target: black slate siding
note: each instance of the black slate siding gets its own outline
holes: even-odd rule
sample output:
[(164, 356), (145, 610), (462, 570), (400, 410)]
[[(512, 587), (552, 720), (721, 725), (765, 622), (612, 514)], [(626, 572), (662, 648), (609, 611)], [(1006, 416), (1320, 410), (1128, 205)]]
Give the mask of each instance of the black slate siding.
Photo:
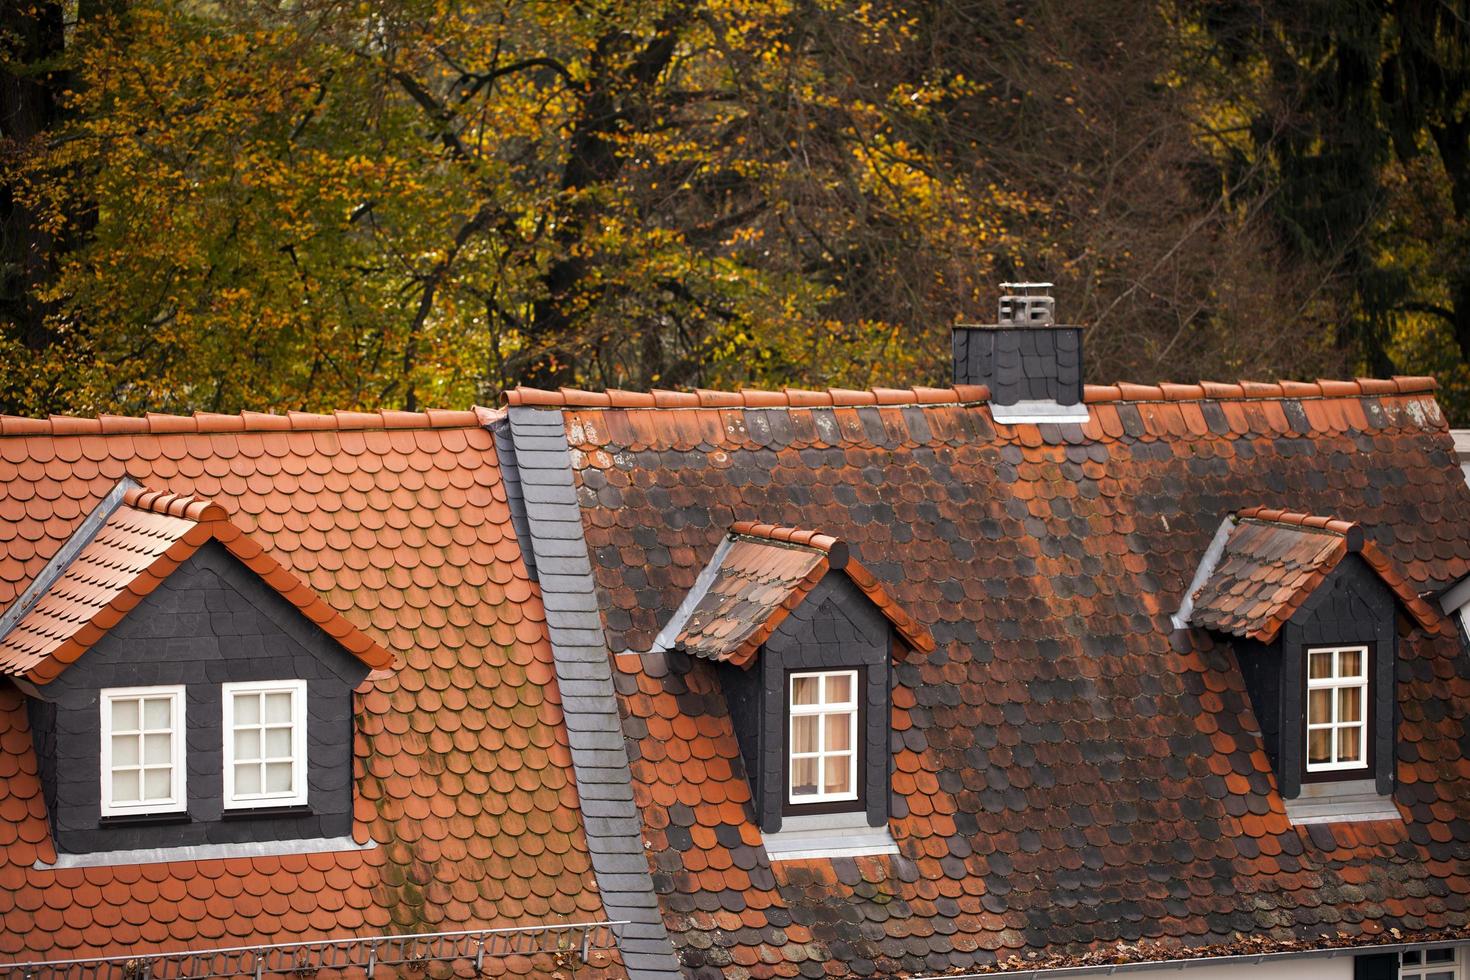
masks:
[(1300, 795), (1304, 768), (1305, 650), (1327, 646), (1367, 645), (1373, 649), (1371, 696), (1373, 700), (1373, 770), (1355, 778), (1374, 778), (1379, 794), (1392, 793), (1396, 729), (1395, 667), (1397, 654), (1396, 600), (1378, 576), (1357, 555), (1350, 555), (1327, 577), (1269, 645), (1236, 639), (1233, 645), (1269, 757), (1274, 765), (1282, 798), (1293, 799)]
[(1003, 406), (1025, 401), (1048, 401), (1072, 406), (1082, 402), (1082, 357), (1081, 328), (1073, 326), (1047, 326), (1015, 327), (987, 326), (957, 326), (952, 332), (953, 380), (958, 384), (984, 384), (990, 387), (992, 403)]
[[(1300, 608), (1283, 631), (1285, 644), (1298, 646), (1298, 658), (1304, 657), (1306, 648), (1363, 644), (1373, 647), (1371, 691), (1373, 706), (1373, 770), (1370, 775), (1375, 779), (1378, 793), (1388, 795), (1393, 789), (1396, 723), (1397, 601), (1382, 580), (1357, 555), (1350, 556), (1337, 567)], [(1296, 660), (1296, 668), (1301, 678), (1301, 659)]]
[[(123, 849), (346, 836), (352, 831), (352, 691), (367, 674), (367, 668), (216, 543), (206, 544), (56, 680), (39, 690), (49, 704), (33, 704), (31, 714), (42, 756), (43, 781), (54, 785), (47, 798), (59, 853), (79, 854)], [(187, 822), (176, 816), (165, 822), (116, 822), (100, 820), (101, 691), (106, 688), (185, 684)], [(285, 679), (307, 680), (308, 800), (306, 808), (256, 816), (223, 810), (222, 683)]]
[(886, 825), (889, 813), (891, 699), (890, 686), (891, 626), (878, 609), (843, 574), (829, 573), (771, 635), (750, 670), (727, 666), (722, 669), (723, 684), (746, 766), (761, 829), (769, 834), (781, 829), (785, 791), (787, 674), (794, 670), (866, 668), (866, 709), (864, 766), (858, 777), (863, 780), (868, 825)]

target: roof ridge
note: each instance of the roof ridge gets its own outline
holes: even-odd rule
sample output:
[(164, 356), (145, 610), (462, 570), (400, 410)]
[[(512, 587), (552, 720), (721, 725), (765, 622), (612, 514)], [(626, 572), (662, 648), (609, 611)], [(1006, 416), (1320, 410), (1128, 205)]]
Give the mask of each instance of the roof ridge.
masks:
[(340, 411), (324, 414), (291, 411), (281, 414), (244, 411), (237, 414), (198, 412), (188, 415), (148, 413), (140, 417), (102, 414), (94, 417), (51, 415), (44, 419), (0, 414), (0, 436), (154, 434), (189, 433), (198, 434), (264, 431), (360, 430), (477, 427), (480, 423), (476, 407), (468, 410), (441, 410), (409, 411), (381, 410), (369, 412)]
[(755, 521), (739, 521), (731, 526), (730, 535), (735, 536), (761, 538), (775, 542), (808, 548), (826, 554), (832, 567), (840, 569), (847, 564), (849, 553), (848, 546), (840, 538), (817, 531), (772, 525)]
[(1308, 530), (1316, 530), (1348, 538), (1349, 550), (1355, 551), (1361, 548), (1364, 536), (1363, 528), (1359, 523), (1321, 515), (1316, 515), (1260, 506), (1239, 509), (1236, 514), (1237, 518), (1297, 527)]
[(219, 504), (207, 498), (151, 490), (146, 487), (136, 486), (128, 489), (123, 495), (123, 504), (134, 509), (192, 521), (198, 523), (208, 521), (229, 520), (228, 512)]
[[(511, 407), (608, 408), (837, 407), (981, 403), (990, 401), (989, 387), (982, 385), (958, 385), (941, 388), (932, 387), (849, 389), (840, 388), (814, 389), (784, 388), (777, 390), (746, 388), (730, 391), (697, 388), (692, 391), (606, 389), (601, 392), (565, 387), (553, 390), (522, 386), (503, 391), (502, 403)], [(1110, 385), (1084, 385), (1084, 403), (1171, 401), (1216, 401), (1359, 397), (1429, 393), (1438, 389), (1437, 380), (1426, 376), (1396, 376), (1390, 379), (1371, 379), (1261, 382), (1247, 381), (1228, 383), (1205, 381), (1189, 385), (1166, 382), (1150, 385), (1120, 382)]]

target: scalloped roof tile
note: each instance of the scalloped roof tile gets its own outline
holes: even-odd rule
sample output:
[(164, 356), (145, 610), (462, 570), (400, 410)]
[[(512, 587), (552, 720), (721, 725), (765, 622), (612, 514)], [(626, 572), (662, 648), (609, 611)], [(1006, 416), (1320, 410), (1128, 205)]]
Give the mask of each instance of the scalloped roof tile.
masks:
[[(357, 692), (355, 839), (375, 845), (364, 851), (63, 870), (36, 867), (55, 861), (23, 696), (8, 678), (0, 684), (0, 961), (37, 960), (398, 932), (430, 932), (605, 919), (590, 863), (540, 596), (520, 557), (492, 435), (483, 425), (495, 412), (196, 415), (0, 421), (0, 610), (14, 601), (118, 482), (127, 477), (158, 493), (132, 495), (101, 544), (123, 549), (115, 569), (74, 564), (74, 582), (93, 578), (87, 603), (58, 617), (93, 615), (97, 599), (128, 576), (154, 573), (174, 548), (210, 527), (264, 567), (280, 566), (280, 587), (342, 622), (400, 662), (398, 669), (371, 676)], [(549, 979), (560, 967), (550, 953), (523, 961), (524, 969)]]

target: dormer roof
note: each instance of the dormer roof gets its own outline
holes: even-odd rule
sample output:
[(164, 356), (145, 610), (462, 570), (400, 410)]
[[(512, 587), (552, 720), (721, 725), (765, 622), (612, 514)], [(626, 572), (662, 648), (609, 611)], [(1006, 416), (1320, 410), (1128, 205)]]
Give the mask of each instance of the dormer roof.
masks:
[(1441, 618), (1431, 605), (1419, 596), (1358, 523), (1328, 517), (1256, 506), (1239, 511), (1218, 560), (1194, 595), (1189, 624), (1268, 643), (1348, 554), (1357, 554), (1385, 583), (1411, 617), (1425, 630), (1437, 631)]
[(748, 667), (759, 648), (787, 616), (831, 570), (843, 572), (889, 620), (906, 649), (934, 650), (933, 636), (893, 600), (876, 578), (851, 556), (847, 544), (832, 536), (813, 531), (751, 522), (735, 523), (725, 543), (718, 549), (675, 618), (675, 647), (702, 658)]
[(190, 496), (154, 491), (135, 485), (127, 488), (95, 533), (85, 524), (58, 553), (56, 565), (40, 578), (48, 584), (33, 595), (22, 598), (20, 614), (0, 639), (0, 673), (18, 676), (42, 685), (56, 678), (206, 542), (217, 541), (309, 619), (370, 668), (391, 668), (394, 657), (328, 606), (314, 591), (288, 572), (236, 525), (218, 503)]

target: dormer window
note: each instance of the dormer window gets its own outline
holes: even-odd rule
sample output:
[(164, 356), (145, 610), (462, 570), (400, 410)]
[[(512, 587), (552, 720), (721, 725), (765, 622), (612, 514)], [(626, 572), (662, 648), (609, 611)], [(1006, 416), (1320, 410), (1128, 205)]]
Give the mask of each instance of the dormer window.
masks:
[(1313, 781), (1361, 777), (1370, 765), (1371, 743), (1367, 736), (1370, 707), (1370, 649), (1366, 645), (1329, 648), (1309, 648), (1307, 652), (1306, 747), (1306, 780)]
[(860, 787), (859, 750), (864, 721), (859, 698), (859, 669), (821, 672), (793, 672), (788, 675), (788, 703), (789, 729), (787, 779), (788, 783), (787, 812), (831, 812), (863, 808)]
[(229, 856), (240, 847), (258, 855), (265, 848), (353, 846), (353, 692), (372, 668), (388, 668), (393, 659), (251, 541), (216, 504), (125, 487), (108, 498), (6, 614), (11, 626), (0, 638), (0, 668), (25, 691), (57, 861), (81, 866), (168, 860), (178, 849)]
[(1276, 769), (1277, 786), (1290, 821), (1301, 824), (1400, 818), (1393, 796), (1395, 772), (1394, 684), (1400, 616), (1426, 632), (1440, 632), (1443, 619), (1410, 585), (1359, 524), (1326, 517), (1252, 507), (1225, 519), (1201, 562), (1175, 625), (1202, 627), (1228, 636), (1261, 731), (1263, 747)]
[(226, 684), (223, 691), (224, 721), (224, 806), (228, 809), (267, 806), (294, 806), (306, 804), (306, 681), (299, 680)]
[(895, 603), (873, 574), (851, 557), (845, 542), (816, 532), (747, 523), (736, 525), (715, 551), (693, 588), (655, 644), (719, 664), (723, 693), (735, 725), (759, 826), (771, 860), (834, 855), (832, 841), (841, 840), (843, 855), (896, 852), (887, 828), (889, 814), (892, 663), (914, 650), (933, 651), (934, 637)]
[(101, 815), (106, 818), (177, 812), (185, 808), (184, 725), (184, 688), (180, 686), (108, 689), (100, 692), (101, 716)]

